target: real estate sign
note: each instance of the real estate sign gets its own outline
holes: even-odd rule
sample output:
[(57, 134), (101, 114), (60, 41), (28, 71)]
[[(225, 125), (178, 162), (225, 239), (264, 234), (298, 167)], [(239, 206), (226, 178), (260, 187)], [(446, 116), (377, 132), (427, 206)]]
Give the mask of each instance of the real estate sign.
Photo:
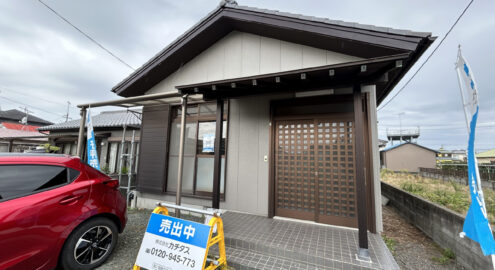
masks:
[(207, 253), (207, 245), (210, 235), (210, 226), (164, 215), (152, 213), (136, 260), (136, 265), (148, 269), (155, 269), (166, 270), (170, 269), (187, 270), (203, 269)]

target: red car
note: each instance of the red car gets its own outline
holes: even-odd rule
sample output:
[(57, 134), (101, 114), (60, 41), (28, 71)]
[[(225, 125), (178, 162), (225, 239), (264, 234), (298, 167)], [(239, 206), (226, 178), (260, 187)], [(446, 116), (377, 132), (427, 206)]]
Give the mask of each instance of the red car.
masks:
[(66, 155), (46, 154), (0, 154), (0, 269), (53, 269), (58, 266), (64, 269), (92, 269), (102, 264), (109, 256), (117, 244), (118, 234), (122, 232), (126, 224), (126, 203), (119, 191), (117, 181), (83, 163), (79, 158)]

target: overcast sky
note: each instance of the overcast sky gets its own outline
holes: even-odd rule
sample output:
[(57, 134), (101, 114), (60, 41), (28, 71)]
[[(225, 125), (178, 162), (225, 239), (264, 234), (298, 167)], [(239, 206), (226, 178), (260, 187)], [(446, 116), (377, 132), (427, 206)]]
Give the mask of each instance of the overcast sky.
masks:
[[(27, 106), (35, 115), (54, 122), (63, 122), (68, 100), (73, 104), (69, 110), (71, 118), (77, 119), (79, 111), (73, 105), (118, 98), (110, 90), (116, 84), (130, 74), (132, 70), (116, 60), (51, 12), (37, 0), (15, 1), (1, 0), (0, 5), (0, 104), (2, 110)], [(399, 128), (399, 114), (401, 114), (403, 128), (420, 126), (421, 132), (419, 143), (429, 147), (453, 149), (466, 148), (467, 135), (454, 66), (458, 44), (462, 44), (464, 55), (469, 62), (477, 80), (480, 99), (480, 113), (476, 144), (478, 149), (495, 148), (495, 86), (490, 81), (495, 75), (493, 64), (495, 60), (492, 45), (495, 41), (495, 1), (475, 1), (471, 7), (441, 47), (402, 93), (387, 106), (379, 111), (379, 137), (386, 138), (386, 128)], [(140, 66), (217, 6), (218, 0), (191, 0), (187, 1), (155, 0), (132, 1), (112, 0), (101, 1), (93, 0), (77, 1), (55, 0), (44, 0), (50, 6), (135, 68)], [(418, 63), (422, 62), (445, 34), (469, 1), (452, 0), (432, 1), (422, 0), (338, 1), (238, 0), (238, 4), (314, 16), (402, 29), (430, 32), (439, 37)], [(416, 64), (392, 93), (398, 90), (420, 64)]]

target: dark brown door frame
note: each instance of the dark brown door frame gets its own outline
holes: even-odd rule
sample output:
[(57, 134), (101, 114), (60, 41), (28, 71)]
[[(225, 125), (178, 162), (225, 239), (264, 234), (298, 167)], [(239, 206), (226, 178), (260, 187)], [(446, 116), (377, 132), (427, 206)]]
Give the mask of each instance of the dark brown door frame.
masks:
[(224, 102), (222, 98), (217, 99), (216, 120), (215, 138), (214, 145), (214, 166), (213, 189), (213, 193), (212, 208), (216, 209), (220, 209), (220, 199), (221, 165), (221, 145), (223, 130), (223, 120)]
[(365, 154), (366, 164), (366, 186), (367, 198), (366, 202), (369, 206), (368, 211), (368, 230), (373, 233), (376, 233), (376, 218), (375, 207), (374, 184), (375, 178), (374, 174), (373, 157), (373, 142), (371, 134), (371, 127), (374, 123), (371, 122), (370, 93), (363, 93), (364, 116), (365, 138), (365, 148), (366, 156)]
[(355, 134), (356, 172), (355, 170), (356, 178), (356, 193), (357, 199), (358, 221), (358, 233), (359, 249), (368, 250), (367, 224), (368, 212), (367, 214), (366, 195), (366, 170), (365, 153), (364, 134), (365, 136), (364, 127), (364, 112), (361, 89), (361, 85), (357, 84), (353, 86), (354, 115), (355, 123)]
[[(367, 246), (367, 231), (376, 232), (376, 217), (374, 211), (374, 206), (375, 204), (373, 191), (373, 184), (374, 178), (372, 169), (371, 142), (370, 127), (373, 123), (369, 123), (369, 111), (367, 99), (363, 101), (361, 91), (361, 85), (353, 86), (353, 90), (359, 90), (360, 104), (362, 105), (357, 105), (362, 108), (359, 121), (361, 124), (361, 138), (364, 138), (361, 153), (365, 153), (364, 154), (360, 168), (364, 168), (361, 172), (366, 184), (362, 185), (364, 192), (364, 197), (367, 197), (364, 201), (365, 210), (366, 230), (363, 231), (366, 233), (366, 243), (361, 246)], [(270, 110), (269, 150), (269, 184), (268, 189), (269, 193), (268, 210), (268, 217), (273, 218), (275, 215), (275, 165), (275, 134), (275, 110), (277, 105), (284, 104), (295, 104), (311, 102), (311, 98), (302, 99), (298, 100), (292, 99), (271, 101)], [(340, 96), (333, 96), (329, 98), (346, 100), (345, 98)], [(357, 96), (353, 92), (352, 98), (353, 106)], [(370, 207), (370, 211), (366, 211), (366, 207), (367, 203)], [(356, 118), (355, 116), (355, 124), (357, 128)], [(298, 116), (294, 116), (294, 118), (299, 118)], [(358, 205), (359, 203), (359, 194), (358, 196)], [(357, 164), (355, 168), (359, 168)], [(358, 138), (357, 133), (355, 138)]]

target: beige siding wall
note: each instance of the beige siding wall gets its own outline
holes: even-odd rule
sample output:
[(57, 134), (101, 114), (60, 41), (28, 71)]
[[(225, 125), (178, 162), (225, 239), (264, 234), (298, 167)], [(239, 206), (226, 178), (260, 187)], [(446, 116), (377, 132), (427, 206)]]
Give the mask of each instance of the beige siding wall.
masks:
[[(232, 210), (267, 216), (268, 210), (269, 163), (264, 161), (264, 157), (269, 155), (270, 113), (270, 100), (294, 97), (291, 95), (266, 95), (230, 100), (228, 134), (225, 201), (219, 206), (223, 209)], [(157, 200), (175, 202), (175, 196), (163, 196), (141, 193), (137, 201), (138, 207), (153, 208)], [(183, 203), (191, 205), (211, 207), (211, 201), (207, 200), (183, 197)]]
[[(210, 81), (270, 73), (324, 65), (341, 63), (360, 60), (360, 58), (314, 48), (241, 32), (232, 32), (219, 41), (149, 90), (146, 94), (175, 91), (175, 86)], [(226, 184), (226, 201), (221, 203), (221, 208), (262, 215), (268, 215), (268, 207), (269, 163), (264, 161), (264, 157), (269, 155), (270, 109), (270, 100), (293, 97), (293, 95), (277, 96), (259, 96), (230, 100)], [(175, 202), (175, 196), (162, 196), (140, 193), (137, 200), (137, 207), (153, 208), (156, 201), (161, 200)], [(212, 201), (185, 197), (182, 202), (187, 205), (192, 205), (210, 207)]]
[(356, 57), (319, 49), (247, 33), (234, 31), (229, 34), (183, 66), (178, 70), (149, 90), (146, 94), (174, 91), (176, 91), (175, 86), (189, 84), (249, 76), (319, 66), (361, 60), (361, 58)]
[(384, 153), (385, 158), (384, 163), (386, 168), (393, 171), (406, 170), (410, 172), (419, 172), (419, 167), (430, 168), (435, 168), (436, 164), (436, 156), (435, 152), (430, 151), (412, 144), (407, 144), (385, 152)]

